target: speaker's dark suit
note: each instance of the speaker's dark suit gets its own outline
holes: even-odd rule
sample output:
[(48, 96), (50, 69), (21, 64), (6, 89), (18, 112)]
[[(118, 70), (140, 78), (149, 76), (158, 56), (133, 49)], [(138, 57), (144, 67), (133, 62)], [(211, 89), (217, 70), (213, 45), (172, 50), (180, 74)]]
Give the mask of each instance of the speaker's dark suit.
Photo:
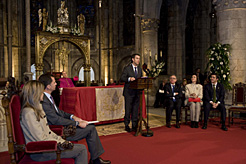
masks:
[[(182, 89), (180, 84), (175, 83), (174, 92), (173, 92), (170, 83), (166, 83), (164, 87), (165, 96), (167, 105), (166, 112), (166, 123), (169, 124), (170, 124), (172, 113), (174, 108), (176, 111), (176, 122), (178, 123), (180, 119), (181, 106), (182, 102), (181, 97), (182, 99)], [(178, 94), (174, 96), (174, 93), (175, 92), (179, 93)], [(174, 102), (173, 97), (175, 97), (175, 101)]]
[(139, 103), (139, 99), (138, 90), (132, 89), (129, 88), (131, 82), (127, 81), (129, 80), (129, 77), (134, 77), (137, 79), (138, 78), (142, 77), (142, 70), (140, 66), (137, 67), (137, 76), (135, 77), (135, 73), (132, 64), (129, 65), (124, 68), (120, 81), (125, 82), (123, 93), (124, 98), (125, 96), (125, 115), (124, 120), (125, 126), (129, 126), (128, 125), (130, 122), (130, 114), (132, 118), (132, 127), (135, 128), (137, 127), (138, 113)]
[[(89, 151), (91, 155), (91, 159), (93, 160), (97, 158), (103, 153), (104, 153), (104, 150), (101, 143), (97, 133), (96, 129), (94, 125), (87, 125), (86, 128), (82, 128), (78, 127), (76, 129), (76, 134), (73, 136), (66, 138), (66, 140), (71, 141), (82, 140), (80, 139), (86, 138), (87, 146), (88, 144)], [(58, 111), (56, 110), (52, 102), (48, 99), (46, 95), (44, 94), (42, 105), (44, 111), (45, 111), (49, 125), (61, 125), (65, 126), (72, 125), (76, 126), (76, 122), (70, 119), (71, 114), (65, 112), (61, 110), (57, 107)]]
[[(210, 110), (213, 109), (211, 103), (210, 105), (210, 101), (213, 101), (213, 88), (211, 83), (205, 85), (204, 90), (203, 105), (204, 103), (204, 120), (206, 124), (209, 114)], [(221, 114), (222, 123), (225, 123), (226, 115), (226, 111), (225, 107), (224, 102), (225, 91), (223, 85), (221, 83), (217, 83), (216, 90), (216, 102), (218, 102), (219, 101), (220, 103), (217, 108), (218, 109), (220, 110)]]

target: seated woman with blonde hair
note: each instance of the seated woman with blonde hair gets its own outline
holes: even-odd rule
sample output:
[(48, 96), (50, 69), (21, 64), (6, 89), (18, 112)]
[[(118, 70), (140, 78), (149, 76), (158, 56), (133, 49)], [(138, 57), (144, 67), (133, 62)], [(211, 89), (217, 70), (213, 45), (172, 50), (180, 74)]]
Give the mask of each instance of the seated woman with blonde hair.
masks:
[(197, 75), (195, 74), (193, 74), (191, 78), (191, 84), (187, 84), (185, 87), (185, 96), (186, 100), (185, 101), (185, 105), (187, 104), (190, 108), (191, 127), (192, 128), (198, 128), (199, 119), (200, 115), (201, 105), (202, 101), (201, 101), (203, 97), (203, 86), (201, 84), (197, 84)]
[[(28, 81), (24, 86), (22, 90), (22, 107), (20, 115), (20, 122), (24, 135), (26, 143), (34, 141), (45, 141), (50, 140), (57, 141), (57, 143), (62, 143), (66, 141), (51, 131), (48, 125), (46, 117), (41, 105), (40, 102), (43, 98), (44, 85), (37, 81)], [(74, 158), (76, 164), (87, 164), (88, 162), (87, 150), (85, 146), (81, 144), (75, 144), (72, 150), (66, 150), (61, 152), (61, 158)], [(33, 161), (46, 161), (56, 159), (56, 152), (48, 152), (47, 153), (43, 153), (29, 154)]]

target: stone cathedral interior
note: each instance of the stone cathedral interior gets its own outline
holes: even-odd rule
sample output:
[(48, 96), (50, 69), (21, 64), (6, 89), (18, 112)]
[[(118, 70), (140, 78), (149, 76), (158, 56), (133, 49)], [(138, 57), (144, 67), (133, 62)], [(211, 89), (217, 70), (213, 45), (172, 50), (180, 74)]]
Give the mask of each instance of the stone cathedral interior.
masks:
[[(123, 68), (131, 62), (131, 55), (138, 52), (141, 56), (140, 65), (146, 64), (149, 69), (152, 65), (152, 61), (157, 60), (165, 63), (162, 71), (154, 81), (149, 93), (150, 106), (154, 104), (156, 92), (160, 83), (171, 75), (176, 75), (180, 83), (184, 78), (188, 79), (199, 67), (202, 74), (206, 74), (209, 58), (206, 53), (207, 49), (215, 43), (230, 44), (231, 48), (230, 64), (231, 85), (239, 82), (246, 83), (246, 0), (240, 0), (0, 0), (0, 72), (1, 90), (3, 90), (8, 77), (12, 75), (19, 84), (24, 83), (24, 77), (35, 80), (43, 73), (66, 71), (69, 78), (77, 77), (82, 87), (91, 86), (95, 83), (106, 87), (111, 78), (118, 84)], [(3, 135), (4, 121), (4, 109), (0, 106), (1, 117), (0, 150), (5, 152), (7, 148), (7, 138)], [(227, 92), (226, 101), (231, 102), (231, 92)]]

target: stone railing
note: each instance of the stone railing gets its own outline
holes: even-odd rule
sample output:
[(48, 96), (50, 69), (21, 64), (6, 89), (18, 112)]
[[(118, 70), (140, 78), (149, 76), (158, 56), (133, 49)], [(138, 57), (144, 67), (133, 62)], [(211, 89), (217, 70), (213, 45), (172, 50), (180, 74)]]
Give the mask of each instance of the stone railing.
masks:
[[(6, 120), (5, 111), (3, 107), (2, 106), (2, 97), (4, 97), (0, 94), (0, 152), (7, 151), (8, 149), (8, 145), (7, 130)], [(1, 94), (2, 90), (0, 90), (0, 92)]]

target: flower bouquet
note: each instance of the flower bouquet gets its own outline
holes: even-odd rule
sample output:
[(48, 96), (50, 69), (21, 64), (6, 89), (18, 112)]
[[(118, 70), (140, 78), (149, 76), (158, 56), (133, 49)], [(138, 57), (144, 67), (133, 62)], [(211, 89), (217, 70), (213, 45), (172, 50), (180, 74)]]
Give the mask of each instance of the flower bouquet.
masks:
[(143, 70), (146, 74), (148, 77), (158, 77), (160, 73), (164, 70), (164, 67), (165, 63), (161, 61), (162, 62), (155, 61), (153, 66), (150, 67), (152, 67), (151, 70), (147, 68), (147, 64), (144, 63), (142, 69), (143, 67)]
[(229, 50), (230, 50), (230, 45), (228, 44), (224, 44), (216, 43), (208, 48), (206, 52), (206, 56), (207, 55), (209, 60), (207, 65), (207, 69), (209, 72), (210, 73), (215, 73), (218, 75), (219, 79), (218, 81), (223, 84), (225, 88), (230, 90), (232, 89), (231, 85), (229, 81), (231, 80), (230, 74), (229, 61), (229, 57), (231, 54)]

